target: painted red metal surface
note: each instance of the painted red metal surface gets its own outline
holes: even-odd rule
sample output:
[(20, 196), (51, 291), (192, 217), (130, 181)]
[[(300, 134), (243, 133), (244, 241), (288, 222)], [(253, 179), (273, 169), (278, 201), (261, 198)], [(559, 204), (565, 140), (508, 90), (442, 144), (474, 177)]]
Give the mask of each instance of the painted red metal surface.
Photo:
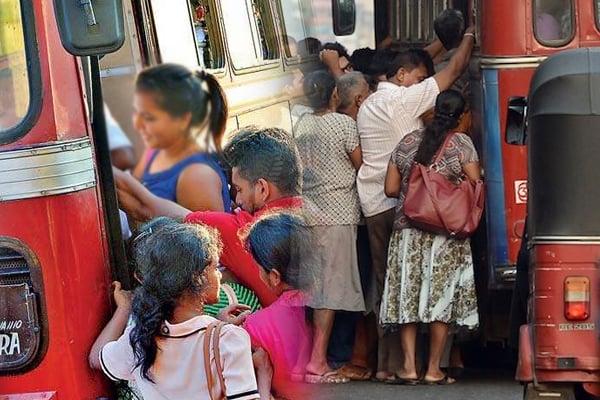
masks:
[(55, 392), (41, 392), (37, 393), (31, 393), (11, 395), (0, 395), (0, 400), (49, 400), (58, 399)]
[(529, 382), (533, 381), (532, 347), (531, 332), (529, 325), (521, 325), (519, 333), (519, 351), (515, 379), (521, 382)]
[[(600, 257), (600, 244), (538, 244), (534, 247), (535, 269), (534, 279), (535, 287), (533, 309), (533, 322), (534, 366), (537, 379), (541, 382), (587, 382), (600, 383), (600, 344), (597, 325), (599, 320), (598, 303), (598, 284), (600, 277), (597, 263)], [(564, 312), (564, 280), (570, 276), (587, 276), (592, 283), (590, 292), (592, 304), (590, 317), (581, 321), (571, 321), (566, 318)]]
[[(88, 365), (88, 352), (95, 338), (108, 318), (110, 311), (109, 283), (111, 279), (105, 230), (98, 187), (67, 194), (0, 202), (0, 235), (18, 239), (26, 244), (39, 260), (42, 272), (45, 308), (47, 312), (46, 349), (42, 361), (33, 369), (26, 372), (0, 376), (0, 399), (90, 399), (106, 396), (110, 393), (108, 382), (99, 371), (92, 371)], [(8, 150), (26, 145), (35, 145), (87, 136), (90, 131), (84, 107), (79, 69), (76, 58), (65, 52), (59, 40), (52, 1), (35, 1), (36, 27), (42, 78), (43, 109), (34, 128), (20, 141), (4, 146), (0, 150)]]

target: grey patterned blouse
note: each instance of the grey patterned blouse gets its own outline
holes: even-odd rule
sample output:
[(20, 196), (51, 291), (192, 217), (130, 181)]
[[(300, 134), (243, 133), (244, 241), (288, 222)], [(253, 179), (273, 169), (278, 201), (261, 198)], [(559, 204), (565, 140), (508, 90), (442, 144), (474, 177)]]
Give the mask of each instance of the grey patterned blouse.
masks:
[(356, 122), (349, 116), (337, 113), (328, 113), (323, 115), (305, 114), (300, 118), (294, 128), (294, 135), (301, 157), (303, 165), (303, 198), (309, 225), (338, 225), (357, 224), (360, 216), (360, 209), (356, 186), (356, 171), (349, 156), (360, 144)]

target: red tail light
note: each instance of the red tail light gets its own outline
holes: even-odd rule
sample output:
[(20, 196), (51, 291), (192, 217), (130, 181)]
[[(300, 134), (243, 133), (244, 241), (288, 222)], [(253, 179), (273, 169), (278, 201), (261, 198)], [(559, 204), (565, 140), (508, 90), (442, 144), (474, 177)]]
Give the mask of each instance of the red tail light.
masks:
[(580, 276), (570, 276), (565, 278), (564, 285), (564, 309), (565, 317), (569, 320), (586, 320), (590, 315), (590, 289), (589, 278)]

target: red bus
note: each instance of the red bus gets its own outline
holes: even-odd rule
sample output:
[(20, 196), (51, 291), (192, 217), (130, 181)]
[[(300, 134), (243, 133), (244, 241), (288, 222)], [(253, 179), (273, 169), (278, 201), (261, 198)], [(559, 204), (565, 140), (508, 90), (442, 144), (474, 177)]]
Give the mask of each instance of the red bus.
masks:
[[(473, 240), (479, 287), (483, 340), (505, 343), (508, 335), (508, 308), (527, 209), (536, 211), (529, 227), (532, 260), (529, 268), (532, 275), (528, 325), (520, 339), (522, 350), (518, 379), (526, 383), (525, 398), (551, 397), (573, 398), (573, 383), (598, 396), (600, 376), (597, 329), (598, 283), (597, 263), (600, 258), (596, 237), (589, 234), (566, 237), (551, 221), (562, 221), (561, 228), (566, 228), (564, 216), (550, 213), (551, 204), (545, 204), (543, 199), (557, 198), (566, 204), (577, 194), (562, 195), (557, 193), (552, 181), (540, 167), (529, 162), (529, 171), (538, 171), (536, 207), (528, 206), (528, 147), (523, 145), (521, 127), (527, 112), (527, 97), (534, 72), (542, 62), (552, 55), (574, 49), (600, 46), (600, 2), (584, 0), (504, 0), (432, 1), (390, 0), (376, 4), (377, 43), (390, 34), (407, 47), (425, 45), (434, 39), (433, 20), (442, 8), (452, 7), (474, 17), (477, 25), (477, 46), (470, 66), (472, 119), (471, 134), (479, 150), (486, 183), (486, 216), (481, 231)], [(537, 138), (562, 137), (566, 144), (570, 125), (578, 122), (577, 115), (587, 115), (589, 108), (581, 103), (582, 110), (559, 114), (557, 106), (552, 109), (556, 114), (543, 124), (537, 122)], [(545, 95), (574, 99), (573, 90), (583, 91), (582, 86), (566, 86), (565, 82), (577, 82), (566, 69), (562, 87), (549, 79), (544, 86), (538, 82), (535, 93), (538, 100)], [(558, 63), (583, 62), (589, 58), (586, 54), (557, 59)], [(586, 213), (594, 222), (595, 206), (579, 210), (579, 222), (584, 221)], [(536, 229), (544, 223), (554, 227), (554, 236), (542, 235)], [(555, 146), (539, 147), (557, 153), (569, 147), (552, 140)], [(548, 74), (557, 74), (560, 69), (555, 67)], [(577, 231), (583, 224), (569, 227)], [(588, 85), (593, 94), (596, 86)], [(598, 60), (596, 54), (588, 59)], [(593, 124), (586, 121), (588, 130)], [(545, 158), (538, 152), (539, 161)], [(595, 72), (587, 71), (597, 79)]]
[(372, 19), (356, 15), (373, 15), (371, 2), (318, 1), (216, 0), (115, 0), (93, 1), (53, 0), (0, 0), (0, 399), (93, 399), (110, 397), (112, 389), (104, 375), (88, 368), (88, 351), (111, 313), (110, 281), (117, 279), (127, 283), (128, 279), (103, 114), (103, 101), (110, 105), (126, 131), (131, 131), (130, 119), (134, 76), (141, 68), (161, 62), (177, 62), (193, 68), (206, 68), (218, 78), (228, 96), (230, 111), (227, 130), (254, 123), (290, 129), (292, 97), (284, 85), (291, 84), (298, 66), (318, 60), (314, 51), (300, 58), (291, 41), (311, 37), (333, 42), (340, 35), (347, 45), (373, 46), (375, 37), (362, 34), (373, 27)]
[[(482, 161), (487, 189), (486, 198), (486, 216), (482, 228), (486, 230), (474, 239), (474, 254), (480, 258), (478, 272), (481, 282), (481, 296), (483, 331), (490, 341), (503, 341), (507, 338), (506, 321), (511, 288), (516, 274), (516, 263), (525, 221), (527, 197), (527, 147), (513, 145), (508, 121), (523, 114), (523, 106), (517, 98), (526, 96), (532, 76), (539, 63), (552, 54), (569, 49), (600, 45), (600, 2), (583, 0), (434, 0), (425, 2), (414, 0), (390, 0), (375, 3), (376, 40), (379, 44), (387, 35), (396, 38), (405, 47), (426, 45), (434, 39), (433, 20), (447, 6), (461, 10), (467, 19), (473, 15), (477, 28), (477, 43), (469, 70), (471, 77), (471, 101), (473, 116), (471, 131)], [(554, 19), (552, 36), (548, 32), (547, 19), (541, 18), (542, 14)]]
[[(119, 1), (108, 1), (98, 6), (92, 3), (82, 6), (77, 2), (51, 1), (0, 0), (0, 397), (11, 399), (10, 394), (19, 394), (26, 399), (88, 399), (106, 397), (110, 388), (100, 373), (89, 368), (87, 358), (90, 346), (110, 311), (109, 284), (113, 275), (111, 265), (123, 265), (123, 247), (118, 240), (109, 240), (116, 222), (103, 217), (104, 211), (116, 208), (116, 198), (104, 166), (99, 160), (108, 159), (103, 123), (99, 79), (96, 55), (116, 50), (122, 43), (122, 15)], [(64, 47), (81, 56), (71, 55)]]

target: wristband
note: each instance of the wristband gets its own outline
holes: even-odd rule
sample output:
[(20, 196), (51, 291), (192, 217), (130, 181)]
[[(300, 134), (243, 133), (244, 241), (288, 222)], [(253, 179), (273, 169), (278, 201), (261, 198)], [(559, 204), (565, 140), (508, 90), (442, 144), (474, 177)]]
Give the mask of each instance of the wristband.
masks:
[(475, 38), (475, 34), (471, 32), (466, 32), (468, 33), (464, 33), (463, 37), (467, 37), (467, 36)]

